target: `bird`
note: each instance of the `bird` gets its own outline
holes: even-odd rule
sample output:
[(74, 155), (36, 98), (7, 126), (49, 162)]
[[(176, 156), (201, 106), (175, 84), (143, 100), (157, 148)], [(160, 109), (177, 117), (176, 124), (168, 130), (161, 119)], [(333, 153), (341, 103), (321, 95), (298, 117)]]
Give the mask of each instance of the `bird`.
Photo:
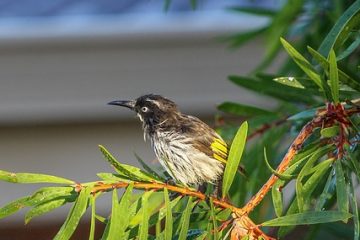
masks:
[(145, 141), (149, 139), (155, 154), (161, 165), (175, 182), (179, 182), (187, 187), (196, 186), (202, 192), (206, 191), (206, 187), (208, 183), (215, 185), (216, 190), (221, 192), (221, 182), (228, 154), (228, 148), (226, 143), (218, 133), (205, 123), (196, 117), (182, 113), (173, 101), (160, 95), (152, 94), (147, 94), (132, 100), (114, 100), (107, 104), (125, 107), (135, 112), (142, 123)]

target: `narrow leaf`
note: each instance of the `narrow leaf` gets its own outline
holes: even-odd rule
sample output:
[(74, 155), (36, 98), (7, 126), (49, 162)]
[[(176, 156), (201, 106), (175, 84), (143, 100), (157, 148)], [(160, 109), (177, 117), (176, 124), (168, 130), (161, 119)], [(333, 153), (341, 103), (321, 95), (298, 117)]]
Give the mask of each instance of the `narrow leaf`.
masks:
[[(354, 186), (351, 180), (348, 182), (350, 183), (349, 190), (349, 195), (350, 203), (353, 215), (354, 229), (354, 240), (358, 240), (360, 237), (360, 225), (359, 212), (356, 195), (354, 191)], [(349, 175), (350, 174), (347, 174), (348, 178), (350, 178)]]
[(275, 114), (271, 112), (266, 110), (251, 106), (241, 104), (232, 102), (224, 102), (218, 106), (218, 109), (224, 112), (225, 112), (241, 116), (248, 117), (253, 116), (262, 115)]
[(192, 201), (192, 197), (189, 197), (186, 207), (181, 217), (180, 224), (182, 225), (179, 225), (180, 229), (178, 240), (186, 240), (189, 227), (190, 218), (191, 212), (194, 206), (194, 204)]
[(333, 126), (321, 129), (320, 133), (322, 137), (329, 138), (336, 136), (339, 132), (339, 126), (335, 125)]
[[(345, 37), (352, 29), (351, 23), (353, 19), (354, 19), (359, 16), (358, 14), (360, 11), (360, 1), (358, 0), (357, 0), (349, 7), (346, 10), (342, 15), (337, 21), (323, 41), (318, 51), (320, 54), (327, 57), (331, 49), (335, 49), (335, 45), (338, 43), (342, 43)], [(355, 26), (359, 24), (358, 22), (352, 22)]]
[(95, 232), (96, 216), (96, 196), (92, 195), (90, 198), (91, 210), (91, 218), (90, 227), (89, 240), (94, 240), (95, 236)]
[(73, 184), (76, 182), (64, 178), (50, 175), (43, 174), (25, 173), (13, 173), (1, 170), (0, 171), (0, 180), (1, 180), (14, 183), (26, 183), (24, 184), (33, 183), (47, 183), (66, 184)]
[(230, 148), (228, 159), (225, 169), (223, 177), (222, 193), (222, 197), (225, 198), (228, 192), (233, 181), (239, 165), (242, 155), (243, 151), (245, 147), (246, 140), (248, 128), (248, 123), (245, 121), (240, 127), (236, 135)]
[[(356, 90), (360, 91), (360, 83), (356, 80), (352, 78), (345, 73), (339, 69), (338, 68), (338, 72), (339, 80), (343, 83)], [(309, 52), (313, 57), (322, 67), (324, 69), (327, 71), (329, 68), (329, 63), (325, 57), (323, 56), (318, 52), (312, 48), (308, 46), (308, 50)]]
[(265, 226), (288, 226), (299, 225), (314, 224), (325, 223), (329, 222), (342, 221), (351, 217), (353, 216), (351, 214), (338, 211), (321, 211), (319, 212), (307, 212), (289, 215), (274, 219), (265, 222), (260, 225)]
[(144, 194), (142, 198), (142, 213), (143, 211), (142, 217), (142, 221), (140, 225), (139, 236), (139, 240), (147, 240), (148, 238), (148, 230), (149, 224), (148, 226), (149, 221), (149, 217), (148, 202), (148, 197), (149, 195)]
[(215, 209), (213, 202), (213, 200), (214, 199), (210, 198), (210, 216), (212, 221), (213, 237), (214, 240), (218, 240), (219, 238), (218, 228), (217, 223)]
[(42, 203), (35, 206), (26, 213), (25, 218), (25, 224), (29, 223), (32, 218), (42, 215), (51, 211), (66, 204), (67, 202), (68, 201), (64, 198), (59, 198), (61, 199), (56, 199), (45, 202), (42, 202)]
[(298, 78), (292, 77), (278, 77), (273, 79), (274, 81), (284, 85), (296, 88), (304, 89), (305, 87), (296, 79)]
[(335, 161), (336, 186), (337, 202), (339, 211), (345, 212), (349, 212), (349, 204), (348, 197), (349, 195), (347, 185), (345, 181), (344, 173), (340, 158)]
[(285, 49), (299, 67), (314, 81), (314, 83), (320, 87), (320, 89), (324, 90), (323, 87), (320, 76), (313, 67), (308, 61), (308, 60), (303, 57), (299, 52), (288, 43), (285, 39), (281, 38), (281, 42), (283, 45)]
[(164, 195), (166, 212), (165, 231), (164, 239), (167, 240), (171, 240), (172, 238), (173, 216), (172, 218), (172, 209), (170, 204), (169, 195), (167, 188), (164, 188)]
[(118, 230), (120, 219), (122, 218), (122, 214), (125, 212), (119, 212), (118, 194), (116, 189), (114, 189), (112, 195), (112, 205), (110, 221), (110, 225), (107, 236), (108, 239), (119, 240), (121, 240), (122, 239), (120, 235), (121, 231), (120, 233), (119, 228)]
[(15, 213), (21, 209), (25, 207), (29, 206), (30, 198), (30, 196), (27, 196), (20, 198), (9, 203), (1, 208), (0, 209), (0, 219), (4, 218), (11, 215)]
[(130, 205), (131, 205), (131, 201), (133, 186), (134, 182), (130, 183), (123, 195), (121, 199), (119, 204), (118, 211), (122, 216), (120, 218), (118, 222), (119, 223), (117, 229), (119, 235), (123, 237), (121, 233), (124, 233), (129, 224), (130, 220), (131, 214), (129, 211)]
[(334, 50), (331, 50), (329, 56), (329, 65), (330, 63), (329, 70), (330, 86), (332, 94), (333, 99), (335, 104), (338, 104), (339, 102), (339, 82), (338, 71), (335, 53)]
[(91, 188), (87, 187), (82, 189), (77, 199), (69, 213), (67, 218), (62, 226), (59, 231), (54, 238), (54, 240), (65, 240), (70, 239), (70, 238), (74, 232), (80, 220), (80, 219), (85, 212), (87, 207), (88, 200), (90, 196)]
[(135, 153), (134, 154), (137, 160), (141, 165), (147, 172), (149, 174), (155, 179), (156, 179), (160, 181), (164, 181), (166, 180), (162, 177), (154, 170), (149, 166)]
[(112, 165), (119, 174), (129, 177), (130, 180), (145, 181), (157, 181), (151, 175), (145, 172), (138, 168), (128, 165), (119, 163), (110, 153), (106, 148), (100, 145), (99, 146), (100, 150), (104, 156), (107, 161)]

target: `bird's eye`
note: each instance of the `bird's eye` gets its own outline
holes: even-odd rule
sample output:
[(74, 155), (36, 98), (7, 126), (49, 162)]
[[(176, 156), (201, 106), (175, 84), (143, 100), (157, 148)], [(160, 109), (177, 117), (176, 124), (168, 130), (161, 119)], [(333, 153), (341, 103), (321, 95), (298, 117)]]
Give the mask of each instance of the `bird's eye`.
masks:
[(143, 112), (147, 112), (148, 111), (148, 107), (142, 107), (141, 110)]

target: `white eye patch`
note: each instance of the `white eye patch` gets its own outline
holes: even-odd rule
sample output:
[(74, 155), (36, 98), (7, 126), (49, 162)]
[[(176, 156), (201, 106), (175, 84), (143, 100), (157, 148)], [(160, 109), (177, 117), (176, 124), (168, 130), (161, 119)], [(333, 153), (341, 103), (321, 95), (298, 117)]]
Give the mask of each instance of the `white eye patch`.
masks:
[(145, 106), (141, 108), (141, 111), (145, 113), (146, 111), (147, 113), (149, 109), (147, 109), (149, 108)]

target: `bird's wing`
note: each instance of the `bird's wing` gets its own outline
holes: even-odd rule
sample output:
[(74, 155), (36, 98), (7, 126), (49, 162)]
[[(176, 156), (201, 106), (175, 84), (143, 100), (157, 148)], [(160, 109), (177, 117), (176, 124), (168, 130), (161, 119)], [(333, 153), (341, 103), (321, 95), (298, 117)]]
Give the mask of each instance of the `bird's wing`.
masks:
[(185, 121), (184, 126), (184, 133), (189, 135), (189, 139), (194, 139), (190, 142), (196, 149), (206, 154), (206, 155), (223, 163), (226, 164), (228, 155), (228, 150), (227, 145), (223, 139), (211, 128), (206, 124), (197, 118), (192, 116), (187, 116), (188, 121)]

